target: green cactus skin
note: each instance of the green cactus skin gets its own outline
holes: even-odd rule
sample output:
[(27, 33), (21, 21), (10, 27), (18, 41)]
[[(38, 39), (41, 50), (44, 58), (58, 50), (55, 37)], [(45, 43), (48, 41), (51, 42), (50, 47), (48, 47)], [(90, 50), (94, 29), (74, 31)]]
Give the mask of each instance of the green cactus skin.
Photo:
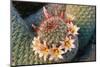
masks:
[[(38, 34), (39, 35), (40, 35), (41, 40), (43, 40), (47, 41), (48, 45), (51, 45), (52, 47), (52, 44), (56, 44), (56, 47), (59, 42), (60, 41), (64, 40), (64, 39), (67, 34), (66, 32), (67, 28), (67, 27), (64, 21), (59, 17), (53, 17), (49, 19), (48, 19), (41, 24), (43, 25), (38, 28), (43, 29), (39, 31)], [(49, 25), (51, 28), (51, 29), (48, 29)], [(51, 26), (52, 26), (53, 27), (51, 27)]]
[(11, 64), (12, 66), (21, 65), (26, 65), (34, 63), (33, 62), (33, 60), (31, 60), (34, 56), (33, 57), (33, 53), (31, 49), (29, 48), (31, 45), (33, 35), (30, 31), (27, 26), (24, 22), (25, 21), (21, 19), (23, 18), (20, 18), (18, 13), (17, 13), (13, 7), (12, 6), (11, 13), (12, 11), (11, 18)]
[(75, 19), (75, 24), (79, 26), (80, 27), (79, 34), (80, 32), (79, 39), (79, 49), (82, 50), (87, 44), (88, 46), (88, 43), (91, 38), (91, 36), (92, 36), (94, 31), (96, 27), (96, 7), (94, 6), (80, 5), (66, 5), (66, 12), (71, 14), (75, 16), (76, 20)]

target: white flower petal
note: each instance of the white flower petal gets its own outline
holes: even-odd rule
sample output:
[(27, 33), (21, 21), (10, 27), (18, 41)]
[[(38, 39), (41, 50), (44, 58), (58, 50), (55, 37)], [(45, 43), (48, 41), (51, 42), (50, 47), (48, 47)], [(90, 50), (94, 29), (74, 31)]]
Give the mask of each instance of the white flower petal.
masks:
[(47, 57), (48, 56), (44, 56), (44, 61), (46, 61)]
[(39, 54), (40, 59), (43, 55), (43, 53), (39, 53)]
[(37, 39), (39, 40), (40, 38), (38, 35)]
[(60, 47), (59, 45), (59, 49), (63, 49), (64, 48), (63, 44), (64, 45), (63, 43)]
[(68, 50), (68, 48), (65, 48), (65, 52), (69, 51)]
[(72, 48), (76, 48), (76, 47), (73, 43)]
[(61, 50), (60, 49), (61, 54), (64, 54), (65, 52)]
[(53, 60), (53, 59), (52, 55), (49, 59), (49, 60)]
[(63, 59), (63, 56), (61, 55), (57, 56), (61, 59)]
[(37, 42), (33, 41), (31, 42), (34, 44)]
[(33, 48), (33, 51), (37, 50), (35, 49), (37, 48)]
[(58, 41), (62, 44), (64, 44), (64, 41)]
[(37, 40), (36, 36), (35, 38), (34, 36), (34, 41)]
[(71, 39), (71, 43), (74, 43), (76, 41), (73, 39)]
[(44, 46), (47, 46), (46, 41), (43, 41)]
[(38, 52), (36, 51), (34, 53), (36, 56)]

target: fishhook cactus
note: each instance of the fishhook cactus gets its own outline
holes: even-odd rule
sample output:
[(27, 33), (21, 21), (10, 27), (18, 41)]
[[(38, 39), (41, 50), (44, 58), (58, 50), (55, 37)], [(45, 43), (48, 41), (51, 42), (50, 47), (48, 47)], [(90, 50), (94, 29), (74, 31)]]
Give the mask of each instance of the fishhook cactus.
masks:
[(75, 39), (73, 37), (77, 36), (78, 34), (79, 26), (78, 28), (75, 24), (74, 26), (73, 19), (74, 21), (74, 16), (73, 16), (69, 14), (67, 14), (66, 20), (64, 17), (65, 13), (64, 15), (64, 11), (62, 11), (59, 15), (55, 15), (55, 16), (51, 14), (50, 15), (48, 11), (44, 6), (43, 8), (43, 12), (45, 17), (41, 23), (40, 23), (39, 27), (36, 27), (33, 23), (32, 26), (37, 34), (38, 35), (34, 37), (32, 43), (32, 48), (36, 56), (37, 56), (44, 61), (54, 61), (56, 62), (57, 60), (64, 59), (62, 55), (66, 53), (68, 52), (66, 51), (71, 51), (71, 49), (75, 48), (75, 44), (74, 43)]

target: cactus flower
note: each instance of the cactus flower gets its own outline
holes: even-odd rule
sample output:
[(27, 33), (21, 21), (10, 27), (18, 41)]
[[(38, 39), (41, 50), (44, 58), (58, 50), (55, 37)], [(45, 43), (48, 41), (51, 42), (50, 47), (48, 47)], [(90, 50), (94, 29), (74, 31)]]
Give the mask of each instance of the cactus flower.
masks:
[(64, 53), (64, 51), (59, 48), (55, 47), (54, 47), (50, 49), (50, 56), (49, 60), (54, 60), (63, 59), (62, 53), (63, 55)]

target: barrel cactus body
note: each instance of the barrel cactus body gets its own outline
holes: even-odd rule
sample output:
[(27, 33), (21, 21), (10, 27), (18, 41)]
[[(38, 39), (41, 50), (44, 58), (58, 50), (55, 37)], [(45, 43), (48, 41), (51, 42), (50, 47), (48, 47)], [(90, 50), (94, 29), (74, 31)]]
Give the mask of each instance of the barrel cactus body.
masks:
[[(67, 16), (63, 15), (66, 13), (64, 11), (60, 11), (60, 12), (55, 9), (53, 10), (54, 12), (53, 14), (52, 11), (50, 13), (44, 6), (43, 8), (44, 18), (40, 24), (39, 27), (37, 27), (33, 24), (32, 23), (33, 28), (35, 31), (37, 35), (36, 36), (35, 38), (34, 36), (32, 43), (33, 43), (32, 47), (36, 57), (40, 58), (38, 59), (43, 59), (41, 60), (45, 62), (43, 63), (57, 63), (59, 59), (59, 62), (63, 62), (68, 61), (70, 60), (64, 60), (66, 56), (64, 58), (64, 54), (65, 56), (68, 52), (70, 57), (71, 56), (72, 59), (73, 54), (72, 57), (70, 54), (72, 49), (78, 48), (77, 47), (75, 43), (76, 37), (78, 33), (77, 33), (79, 29), (79, 27), (77, 27), (77, 26), (73, 24), (73, 18), (75, 17), (71, 16), (73, 15), (67, 14)], [(59, 5), (52, 4), (51, 6), (57, 6), (55, 7), (59, 8)], [(67, 17), (67, 19), (64, 18)], [(53, 61), (55, 62), (52, 62)]]

